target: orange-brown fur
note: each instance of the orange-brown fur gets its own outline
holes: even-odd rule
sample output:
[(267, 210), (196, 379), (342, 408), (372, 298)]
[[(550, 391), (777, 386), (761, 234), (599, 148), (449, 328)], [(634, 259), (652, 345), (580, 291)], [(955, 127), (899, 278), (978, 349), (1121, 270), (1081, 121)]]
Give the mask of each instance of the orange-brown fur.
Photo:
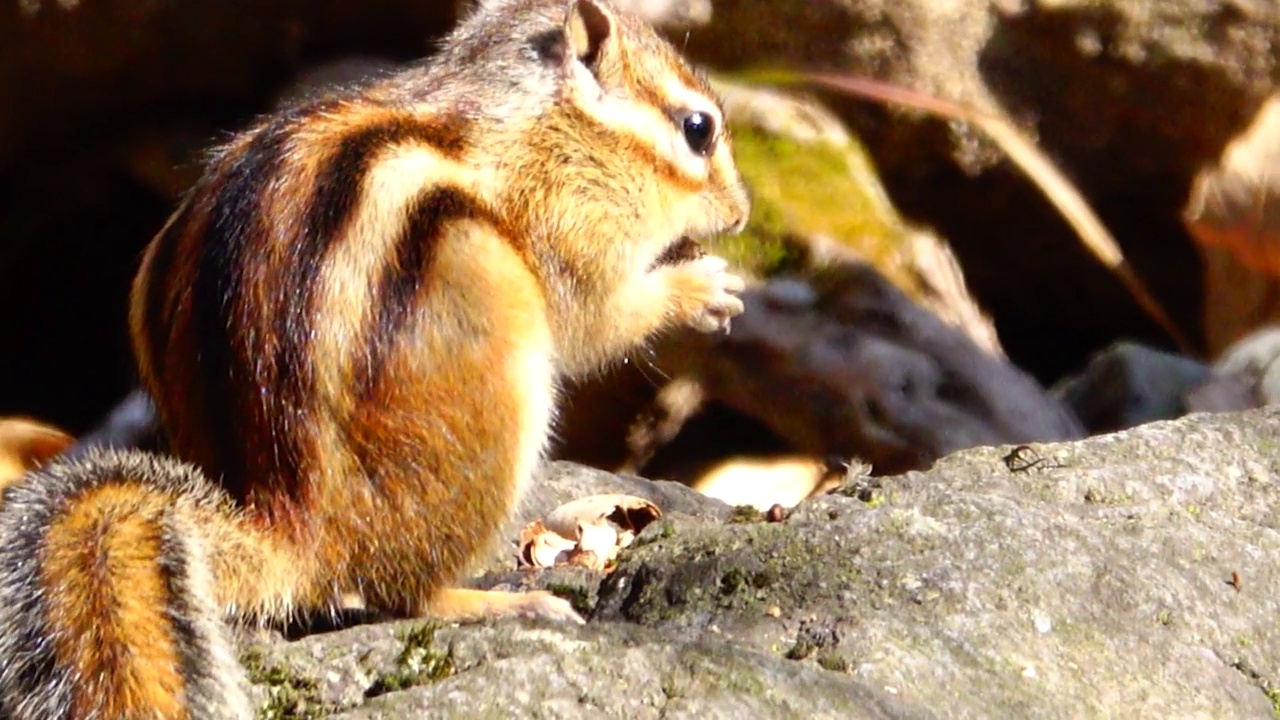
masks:
[(25, 472), (48, 461), (74, 443), (74, 438), (57, 428), (26, 418), (13, 417), (0, 419), (0, 490), (19, 479)]
[(0, 654), (0, 711), (12, 718), (106, 718), (248, 717), (242, 677), (220, 619), (224, 598), (212, 578), (234, 568), (229, 575), (266, 583), (288, 576), (280, 568), (269, 567), (268, 538), (256, 537), (227, 495), (190, 467), (159, 455), (91, 449), (81, 459), (56, 461), (36, 469), (5, 491), (0, 523)]
[[(245, 713), (243, 703), (215, 707), (200, 698), (237, 686), (233, 678), (192, 676), (221, 631), (166, 626), (162, 610), (206, 602), (229, 616), (268, 619), (330, 608), (351, 590), (377, 610), (461, 620), (528, 614), (581, 622), (567, 601), (546, 594), (463, 590), (452, 586), (493, 543), (535, 471), (550, 433), (560, 377), (596, 372), (667, 326), (722, 330), (743, 305), (732, 295), (743, 284), (714, 256), (663, 264), (664, 251), (688, 236), (741, 228), (749, 209), (713, 94), (652, 30), (598, 0), (489, 0), (446, 43), (434, 62), (346, 93), (303, 101), (257, 123), (225, 145), (146, 251), (133, 288), (129, 321), (140, 378), (154, 400), (173, 453), (199, 470), (112, 454), (34, 474), (15, 488), (17, 511), (0, 510), (0, 532), (39, 534), (44, 546), (41, 587), (72, 584), (48, 603), (60, 674), (44, 682), (63, 694), (72, 680), (130, 649), (152, 670), (124, 667), (80, 692), (137, 712), (171, 703), (192, 715)], [(0, 702), (43, 680), (22, 668), (0, 671)], [(0, 651), (40, 608), (23, 606), (6, 619), (0, 598)], [(0, 593), (30, 580), (0, 552)], [(81, 643), (96, 623), (107, 647), (92, 651)], [(715, 136), (686, 129), (694, 114), (715, 129)], [(129, 603), (118, 603), (126, 580), (140, 590)], [(63, 708), (63, 696), (50, 691), (43, 705)]]
[(172, 602), (158, 564), (163, 555), (157, 527), (165, 511), (160, 498), (143, 493), (137, 487), (123, 484), (98, 488), (81, 497), (79, 512), (61, 518), (51, 525), (41, 573), (46, 586), (64, 585), (70, 592), (52, 595), (49, 607), (50, 625), (82, 629), (55, 637), (55, 650), (59, 663), (88, 669), (75, 691), (75, 715), (87, 717), (94, 708), (107, 717), (121, 717), (134, 708), (151, 707), (162, 717), (179, 717), (182, 713), (179, 700), (182, 689), (177, 653), (163, 610)]

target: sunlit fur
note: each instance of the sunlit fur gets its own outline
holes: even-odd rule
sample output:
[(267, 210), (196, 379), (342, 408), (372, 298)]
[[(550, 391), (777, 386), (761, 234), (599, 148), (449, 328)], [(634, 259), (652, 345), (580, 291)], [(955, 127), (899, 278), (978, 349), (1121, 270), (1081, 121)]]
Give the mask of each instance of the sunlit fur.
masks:
[(0, 519), (0, 658), (0, 705), (9, 718), (119, 718), (250, 717), (240, 669), (220, 617), (212, 576), (266, 569), (279, 576), (282, 568), (269, 568), (263, 542), (230, 503), (230, 498), (196, 471), (173, 460), (137, 453), (95, 452), (76, 462), (56, 462), (30, 473), (4, 493)]
[(0, 418), (0, 490), (14, 483), (26, 472), (37, 467), (72, 445), (75, 441), (71, 436), (56, 428), (28, 418), (18, 417)]
[[(179, 461), (135, 454), (97, 455), (26, 476), (0, 505), (0, 530), (10, 554), (0, 559), (0, 651), (34, 644), (43, 654), (0, 670), (0, 695), (11, 718), (96, 717), (93, 708), (194, 717), (246, 716), (221, 617), (262, 620), (327, 609), (347, 592), (386, 612), (461, 620), (526, 614), (580, 622), (568, 602), (545, 593), (478, 592), (452, 586), (493, 543), (540, 461), (553, 423), (559, 378), (596, 371), (670, 325), (717, 330), (743, 306), (732, 294), (742, 286), (717, 257), (653, 266), (677, 239), (740, 228), (749, 212), (717, 101), (706, 85), (650, 28), (599, 0), (514, 0), (485, 3), (446, 39), (433, 59), (361, 88), (299, 102), (243, 131), (210, 158), (206, 171), (145, 253), (133, 290), (130, 319), (136, 363)], [(721, 132), (707, 158), (689, 149), (678, 120), (689, 109), (707, 113)]]

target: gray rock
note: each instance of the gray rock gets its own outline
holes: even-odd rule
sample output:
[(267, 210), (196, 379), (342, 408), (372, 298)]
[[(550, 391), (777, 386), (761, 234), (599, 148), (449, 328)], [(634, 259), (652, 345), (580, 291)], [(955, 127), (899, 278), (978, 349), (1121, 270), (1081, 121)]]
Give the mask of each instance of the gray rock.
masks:
[(1064, 401), (1092, 434), (1110, 432), (1157, 420), (1173, 419), (1193, 412), (1221, 412), (1243, 410), (1276, 403), (1280, 390), (1280, 363), (1274, 362), (1280, 353), (1280, 330), (1265, 327), (1231, 345), (1213, 365), (1132, 342), (1119, 342), (1094, 355), (1084, 370), (1059, 382), (1050, 391)]
[[(1280, 408), (1197, 416), (1072, 443), (967, 450), (945, 458), (927, 473), (851, 481), (839, 492), (804, 502), (782, 523), (768, 523), (738, 513), (722, 520), (717, 502), (672, 513), (646, 530), (599, 587), (584, 628), (517, 622), (441, 628), (414, 622), (358, 627), (290, 642), (261, 637), (248, 644), (261, 698), (300, 715), (333, 711), (343, 717), (968, 717), (1202, 716), (1267, 718), (1280, 707), (1280, 567)], [(604, 476), (561, 465), (549, 474), (561, 490), (611, 486)]]
[(1228, 375), (1241, 375), (1253, 382), (1259, 402), (1263, 404), (1280, 404), (1280, 331), (1280, 327), (1265, 326), (1242, 338), (1228, 347), (1214, 365), (1216, 371)]
[(1214, 373), (1204, 382), (1187, 392), (1184, 397), (1184, 405), (1188, 413), (1201, 412), (1222, 412), (1242, 410), (1259, 407), (1265, 404), (1259, 394), (1256, 380), (1245, 373), (1224, 375)]
[[(937, 458), (963, 448), (1006, 443), (1076, 439), (1086, 434), (1074, 416), (1024, 371), (980, 348), (967, 334), (923, 307), (866, 263), (832, 263), (803, 279), (812, 296), (799, 293), (796, 279), (785, 277), (747, 290), (742, 296), (746, 311), (735, 319), (731, 333), (711, 336), (689, 332), (671, 335), (668, 347), (658, 347), (656, 363), (671, 377), (695, 379), (709, 406), (723, 406), (767, 427), (794, 452), (817, 458), (854, 458), (869, 463), (881, 475), (926, 468)], [(659, 452), (651, 464), (640, 466), (645, 474), (667, 477), (674, 462)], [(715, 452), (714, 425), (699, 440)]]
[(158, 451), (163, 445), (156, 408), (149, 394), (140, 388), (134, 388), (96, 425), (77, 439), (76, 444), (66, 450), (62, 455), (69, 458), (80, 457), (91, 449), (101, 447), (124, 448), (137, 448)]
[(591, 494), (616, 493), (632, 494), (649, 500), (663, 509), (664, 513), (677, 513), (724, 521), (732, 515), (732, 508), (719, 501), (708, 498), (680, 483), (650, 480), (625, 474), (615, 474), (569, 462), (552, 462), (542, 470), (536, 485), (531, 491), (519, 515), (521, 524), (529, 520), (544, 516), (560, 504)]
[[(882, 718), (913, 716), (888, 692), (848, 680), (817, 667), (788, 661), (769, 653), (745, 651), (724, 642), (707, 639), (679, 639), (647, 628), (610, 624), (570, 630), (529, 623), (432, 630), (429, 626), (402, 623), (348, 630), (280, 650), (269, 662), (283, 663), (310, 681), (311, 702), (341, 718), (466, 717), (514, 718), (518, 717), (733, 718), (756, 717), (805, 718), (823, 717)], [(387, 678), (414, 678), (405, 668), (415, 654), (428, 658), (439, 673), (401, 691), (382, 693)], [(324, 663), (316, 661), (326, 656), (350, 658), (358, 650), (360, 660)], [(374, 697), (356, 702), (361, 693), (349, 690), (362, 687)]]
[(1177, 418), (1186, 413), (1185, 395), (1213, 378), (1211, 368), (1195, 360), (1132, 342), (1119, 342), (1094, 355), (1082, 372), (1058, 383), (1051, 391), (1063, 400), (1091, 433), (1103, 433), (1128, 428), (1151, 421)]

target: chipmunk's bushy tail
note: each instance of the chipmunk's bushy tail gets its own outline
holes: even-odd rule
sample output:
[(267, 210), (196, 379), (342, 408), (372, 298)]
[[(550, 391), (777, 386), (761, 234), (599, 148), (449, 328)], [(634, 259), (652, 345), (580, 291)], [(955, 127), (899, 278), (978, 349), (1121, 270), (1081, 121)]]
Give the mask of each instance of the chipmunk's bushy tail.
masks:
[(193, 468), (170, 459), (138, 452), (100, 451), (72, 461), (57, 461), (30, 473), (5, 491), (0, 508), (0, 703), (0, 716), (17, 720), (148, 718), (252, 718), (242, 670), (236, 659), (216, 599), (211, 559), (227, 530), (240, 522), (227, 495)]

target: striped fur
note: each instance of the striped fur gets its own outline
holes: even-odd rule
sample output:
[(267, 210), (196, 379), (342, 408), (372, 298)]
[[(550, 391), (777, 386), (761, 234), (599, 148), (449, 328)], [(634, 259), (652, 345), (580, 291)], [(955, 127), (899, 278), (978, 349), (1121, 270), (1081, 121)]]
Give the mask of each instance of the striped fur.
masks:
[[(649, 27), (600, 0), (489, 0), (454, 32), (431, 61), (340, 94), (304, 99), (243, 131), (212, 156), (204, 174), (148, 248), (134, 284), (130, 318), (136, 362), (176, 455), (201, 471), (132, 455), (104, 455), (28, 477), (5, 504), (0, 529), (42, 555), (39, 568), (3, 563), (3, 591), (31, 597), (0, 624), (0, 645), (36, 639), (40, 654), (0, 675), (0, 698), (29, 692), (52, 716), (89, 717), (92, 701), (138, 711), (171, 703), (193, 717), (222, 716), (225, 707), (197, 700), (207, 678), (191, 663), (225, 645), (220, 616), (272, 618), (327, 608), (338, 594), (353, 590), (375, 609), (458, 619), (524, 614), (580, 621), (567, 602), (549, 595), (464, 591), (452, 585), (490, 546), (541, 460), (553, 422), (559, 378), (597, 371), (667, 326), (720, 329), (743, 306), (733, 294), (742, 286), (717, 257), (658, 264), (664, 251), (682, 238), (741, 228), (748, 210), (717, 101), (705, 83)], [(685, 138), (680, 119), (701, 111), (719, 130), (714, 144), (696, 153)], [(219, 660), (209, 687), (234, 687), (236, 674)], [(130, 649), (148, 666), (103, 670)], [(133, 551), (104, 576), (92, 558)], [(142, 593), (132, 601), (113, 593), (126, 581)], [(83, 632), (103, 642), (102, 650), (88, 650)]]
[[(242, 675), (216, 611), (208, 546), (218, 528), (237, 517), (228, 497), (188, 465), (138, 452), (92, 451), (79, 461), (57, 461), (31, 473), (4, 493), (0, 515), (0, 649), (0, 710), (9, 718), (109, 718), (252, 717), (242, 687)], [(254, 566), (241, 556), (245, 572)]]

